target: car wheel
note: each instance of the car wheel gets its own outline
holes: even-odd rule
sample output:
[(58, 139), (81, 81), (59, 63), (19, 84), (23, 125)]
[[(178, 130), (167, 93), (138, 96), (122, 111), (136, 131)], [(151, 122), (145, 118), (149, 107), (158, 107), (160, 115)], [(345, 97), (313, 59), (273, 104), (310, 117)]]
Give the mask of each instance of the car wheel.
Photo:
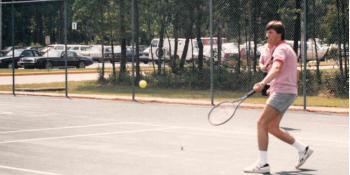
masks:
[(84, 62), (82, 61), (80, 62), (79, 63), (78, 68), (81, 68), (82, 69), (86, 67)]
[(45, 64), (45, 68), (48, 69), (52, 69), (53, 66), (51, 62), (49, 61), (48, 60)]

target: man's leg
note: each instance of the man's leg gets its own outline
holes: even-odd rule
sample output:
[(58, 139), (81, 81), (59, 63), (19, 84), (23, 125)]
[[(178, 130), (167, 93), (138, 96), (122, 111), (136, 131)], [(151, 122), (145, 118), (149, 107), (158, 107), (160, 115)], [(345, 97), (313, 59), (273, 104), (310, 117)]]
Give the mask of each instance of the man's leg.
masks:
[(270, 133), (281, 140), (287, 143), (292, 145), (295, 141), (294, 137), (292, 136), (287, 132), (280, 129), (280, 122), (282, 118), (283, 114), (280, 113), (277, 117), (270, 121), (268, 128), (268, 132)]
[(266, 105), (257, 123), (257, 130), (259, 150), (259, 157), (257, 162), (250, 166), (244, 169), (244, 172), (249, 173), (266, 173), (270, 172), (270, 167), (268, 163), (267, 157), (268, 139), (268, 131), (269, 123), (273, 120), (277, 118), (279, 114), (279, 112), (273, 108), (267, 105)]
[(274, 108), (268, 105), (266, 105), (263, 112), (258, 121), (257, 126), (258, 136), (258, 140), (259, 150), (262, 151), (267, 151), (268, 145), (268, 141), (269, 123), (274, 120), (278, 119), (280, 112)]
[(298, 168), (300, 168), (311, 155), (313, 152), (313, 150), (306, 145), (298, 141), (292, 136), (287, 132), (280, 129), (280, 122), (282, 118), (283, 114), (280, 114), (279, 116), (270, 121), (268, 128), (268, 132), (270, 133), (281, 140), (295, 147), (298, 152), (299, 156), (299, 158), (297, 162), (295, 167)]

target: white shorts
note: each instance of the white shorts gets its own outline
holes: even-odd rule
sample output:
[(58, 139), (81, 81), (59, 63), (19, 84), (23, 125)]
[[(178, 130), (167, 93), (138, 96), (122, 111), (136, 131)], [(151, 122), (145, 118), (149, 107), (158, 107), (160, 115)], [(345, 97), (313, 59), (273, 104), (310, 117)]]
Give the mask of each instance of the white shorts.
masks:
[(295, 100), (297, 95), (295, 94), (291, 94), (277, 93), (273, 93), (268, 99), (266, 103), (268, 105), (274, 108), (279, 111), (279, 112), (284, 113), (286, 112), (290, 105), (292, 105), (294, 101)]

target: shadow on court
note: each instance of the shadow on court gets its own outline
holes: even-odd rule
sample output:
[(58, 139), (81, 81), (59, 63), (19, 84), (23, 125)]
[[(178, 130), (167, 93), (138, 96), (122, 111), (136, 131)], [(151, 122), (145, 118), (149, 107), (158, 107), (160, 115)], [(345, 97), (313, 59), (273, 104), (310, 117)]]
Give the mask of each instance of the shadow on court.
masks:
[(293, 128), (287, 127), (280, 127), (283, 129), (287, 131), (300, 131), (300, 129)]
[(284, 171), (276, 172), (277, 175), (316, 175), (317, 170), (313, 169), (301, 169), (297, 171)]

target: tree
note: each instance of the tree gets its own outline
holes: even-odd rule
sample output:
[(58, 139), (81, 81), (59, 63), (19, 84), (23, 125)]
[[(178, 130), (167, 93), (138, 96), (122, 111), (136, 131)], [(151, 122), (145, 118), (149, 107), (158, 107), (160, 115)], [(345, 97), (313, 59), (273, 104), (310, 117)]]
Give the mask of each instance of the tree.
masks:
[(126, 70), (126, 31), (125, 27), (126, 23), (125, 16), (126, 12), (125, 1), (123, 0), (119, 0), (119, 22), (120, 20), (119, 27), (120, 25), (119, 31), (120, 37), (119, 35), (121, 46), (121, 53), (120, 64), (120, 68), (119, 81), (122, 81), (124, 76), (125, 76)]

